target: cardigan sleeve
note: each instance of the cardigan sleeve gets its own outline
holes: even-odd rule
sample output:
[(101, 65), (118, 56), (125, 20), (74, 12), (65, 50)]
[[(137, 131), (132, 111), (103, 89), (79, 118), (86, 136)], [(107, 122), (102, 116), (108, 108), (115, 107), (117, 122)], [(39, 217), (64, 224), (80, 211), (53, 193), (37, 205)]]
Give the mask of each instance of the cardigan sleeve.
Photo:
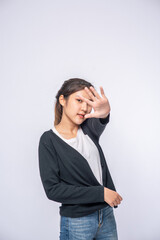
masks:
[(101, 135), (104, 130), (110, 119), (110, 112), (106, 118), (91, 118), (85, 119), (87, 120), (83, 123), (86, 124), (86, 128), (87, 126), (94, 135), (95, 135), (98, 140), (99, 140), (100, 135)]
[(61, 181), (60, 176), (60, 171), (57, 158), (55, 149), (51, 146), (40, 140), (38, 149), (39, 163), (39, 167), (41, 180), (46, 194), (49, 199), (58, 202), (66, 204), (83, 204), (100, 202), (104, 202), (104, 187), (100, 185), (101, 186), (81, 186), (71, 185)]

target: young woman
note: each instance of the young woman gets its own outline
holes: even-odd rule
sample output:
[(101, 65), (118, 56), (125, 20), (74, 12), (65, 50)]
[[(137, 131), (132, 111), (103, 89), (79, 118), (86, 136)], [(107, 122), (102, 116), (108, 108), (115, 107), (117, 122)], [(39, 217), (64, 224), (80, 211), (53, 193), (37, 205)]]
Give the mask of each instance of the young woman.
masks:
[[(113, 182), (101, 147), (99, 143), (99, 139), (106, 126), (109, 121), (110, 113), (110, 105), (102, 87), (100, 87), (101, 97), (92, 84), (83, 79), (74, 78), (64, 81), (62, 86), (56, 94), (55, 113), (55, 119), (53, 128), (44, 132), (40, 137), (39, 146), (39, 166), (41, 179), (46, 195), (50, 200), (61, 203), (60, 210), (60, 240), (99, 240), (103, 239), (110, 240), (117, 240), (118, 238), (116, 221), (114, 216), (113, 207), (116, 208), (122, 202), (122, 197), (117, 193)], [(91, 112), (93, 108), (94, 112)]]

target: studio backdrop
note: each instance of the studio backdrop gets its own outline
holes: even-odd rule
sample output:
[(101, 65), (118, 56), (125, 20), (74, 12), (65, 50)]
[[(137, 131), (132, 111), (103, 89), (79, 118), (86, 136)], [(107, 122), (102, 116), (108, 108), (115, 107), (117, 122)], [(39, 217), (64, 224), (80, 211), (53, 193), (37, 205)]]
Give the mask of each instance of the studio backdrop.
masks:
[(100, 139), (100, 143), (104, 151), (108, 165), (118, 192), (123, 198), (122, 203), (114, 211), (117, 223), (119, 240), (160, 240), (160, 208), (159, 204), (160, 194), (159, 186), (160, 178), (160, 92), (160, 1), (152, 0), (118, 1), (100, 0), (83, 0), (79, 1), (71, 0), (30, 0), (26, 1), (14, 0), (0, 0), (0, 7), (0, 103), (1, 109), (0, 128), (0, 240), (59, 240), (60, 220), (59, 209), (60, 203), (47, 199), (40, 179), (38, 163), (38, 145), (41, 134), (53, 127), (55, 95), (64, 81), (70, 78), (82, 78), (92, 83), (100, 95), (100, 87), (102, 85), (111, 107), (110, 120)]

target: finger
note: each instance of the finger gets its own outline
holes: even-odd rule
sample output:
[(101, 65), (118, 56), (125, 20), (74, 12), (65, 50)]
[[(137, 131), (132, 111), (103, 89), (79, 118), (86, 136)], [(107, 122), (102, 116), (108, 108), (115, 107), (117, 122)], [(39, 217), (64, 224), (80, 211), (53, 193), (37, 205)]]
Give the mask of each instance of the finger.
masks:
[(110, 207), (114, 207), (114, 203), (112, 203), (108, 205), (112, 206)]
[(118, 206), (120, 204), (115, 203), (114, 206)]
[(101, 98), (97, 91), (96, 91), (94, 87), (90, 86), (90, 89), (94, 94), (97, 98), (98, 99), (100, 99)]
[(101, 86), (100, 85), (101, 95), (105, 98), (106, 98), (103, 87)]
[(90, 96), (92, 100), (95, 101), (95, 97), (96, 98), (91, 91), (92, 90), (90, 90), (86, 87), (84, 88), (87, 93), (89, 96), (89, 98)]
[(118, 197), (120, 200), (121, 202), (123, 199), (119, 194), (118, 196)]
[(93, 102), (86, 98), (80, 95), (76, 95), (91, 106), (93, 107)]
[(83, 117), (87, 118), (91, 118), (95, 117), (94, 113), (89, 113), (91, 114), (87, 114)]
[(118, 199), (114, 201), (114, 205), (116, 205), (120, 204), (120, 203), (119, 199)]
[(119, 196), (117, 200), (117, 201), (121, 202), (121, 198)]

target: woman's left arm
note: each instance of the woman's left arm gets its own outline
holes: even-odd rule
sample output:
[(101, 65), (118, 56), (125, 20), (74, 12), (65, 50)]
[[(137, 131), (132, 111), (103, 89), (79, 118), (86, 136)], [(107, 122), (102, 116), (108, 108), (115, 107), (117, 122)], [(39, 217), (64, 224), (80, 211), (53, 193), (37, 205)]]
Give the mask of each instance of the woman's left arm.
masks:
[(110, 117), (110, 112), (106, 118), (89, 118), (83, 123), (87, 129), (88, 127), (90, 131), (95, 135), (98, 140), (99, 140), (100, 137), (106, 127), (107, 123), (108, 124)]

